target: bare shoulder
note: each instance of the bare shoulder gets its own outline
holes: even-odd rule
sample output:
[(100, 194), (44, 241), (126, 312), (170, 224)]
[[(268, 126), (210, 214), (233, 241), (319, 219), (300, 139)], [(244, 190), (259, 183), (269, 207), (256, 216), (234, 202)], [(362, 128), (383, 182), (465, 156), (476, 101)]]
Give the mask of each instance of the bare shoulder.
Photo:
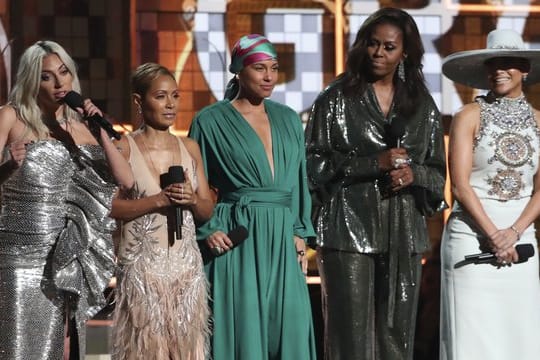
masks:
[(17, 121), (18, 117), (14, 107), (10, 105), (5, 105), (0, 107), (0, 125), (3, 129), (5, 127), (3, 126), (12, 125), (8, 127), (11, 127)]
[(464, 127), (473, 129), (478, 127), (480, 123), (480, 107), (478, 103), (474, 102), (465, 105), (456, 112), (453, 117), (451, 126), (452, 128), (459, 127), (461, 128)]
[(1, 141), (5, 144), (8, 143), (14, 139), (18, 139), (22, 137), (24, 133), (26, 127), (24, 123), (20, 120), (14, 107), (10, 105), (5, 105), (0, 107), (0, 136), (3, 140)]
[(196, 156), (200, 156), (200, 148), (197, 142), (194, 140), (188, 137), (179, 137), (185, 146), (189, 153), (193, 156), (198, 155)]
[(455, 113), (454, 118), (464, 119), (479, 118), (480, 114), (480, 106), (478, 103), (474, 102), (465, 105), (461, 108)]

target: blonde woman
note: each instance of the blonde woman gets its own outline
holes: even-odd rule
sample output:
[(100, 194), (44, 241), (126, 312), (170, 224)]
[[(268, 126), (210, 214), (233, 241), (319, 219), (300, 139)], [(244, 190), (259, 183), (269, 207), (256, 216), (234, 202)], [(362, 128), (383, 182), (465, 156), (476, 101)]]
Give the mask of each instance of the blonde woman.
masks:
[[(15, 85), (10, 95), (10, 103), (0, 109), (0, 149), (3, 155), (0, 171), (1, 194), (0, 231), (0, 324), (2, 335), (0, 342), (0, 357), (7, 359), (61, 359), (64, 351), (64, 331), (66, 320), (79, 335), (71, 334), (73, 345), (78, 341), (80, 356), (84, 357), (85, 321), (96, 313), (106, 304), (103, 293), (113, 273), (114, 257), (111, 233), (115, 227), (114, 221), (108, 217), (117, 188), (128, 189), (133, 186), (133, 177), (128, 165), (102, 129), (90, 129), (79, 113), (68, 108), (63, 102), (64, 96), (71, 91), (81, 92), (74, 61), (59, 44), (51, 41), (39, 41), (27, 49), (21, 57)], [(87, 115), (102, 114), (88, 99), (78, 111)]]

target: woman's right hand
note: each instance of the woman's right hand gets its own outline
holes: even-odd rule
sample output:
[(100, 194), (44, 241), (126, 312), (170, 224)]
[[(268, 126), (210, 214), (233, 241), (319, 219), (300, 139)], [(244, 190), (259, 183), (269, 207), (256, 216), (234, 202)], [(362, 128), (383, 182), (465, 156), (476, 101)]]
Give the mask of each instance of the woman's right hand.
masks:
[(207, 237), (206, 242), (207, 246), (209, 247), (211, 251), (217, 255), (219, 255), (229, 250), (233, 247), (233, 243), (227, 235), (227, 234), (221, 231), (217, 231)]
[(505, 264), (518, 261), (518, 255), (515, 250), (514, 246), (518, 240), (516, 232), (509, 228), (507, 229), (502, 229), (498, 230), (490, 236), (490, 240), (492, 248), (492, 250), (495, 254), (499, 263)]
[(395, 169), (399, 167), (399, 161), (405, 161), (409, 159), (407, 152), (405, 148), (391, 148), (382, 152), (378, 154), (378, 159), (379, 166), (382, 171), (389, 171)]
[(20, 141), (14, 142), (10, 144), (9, 149), (10, 159), (7, 161), (10, 161), (14, 169), (19, 168), (22, 164), (26, 156), (26, 149), (27, 145), (31, 142), (28, 140), (23, 140), (25, 141)]

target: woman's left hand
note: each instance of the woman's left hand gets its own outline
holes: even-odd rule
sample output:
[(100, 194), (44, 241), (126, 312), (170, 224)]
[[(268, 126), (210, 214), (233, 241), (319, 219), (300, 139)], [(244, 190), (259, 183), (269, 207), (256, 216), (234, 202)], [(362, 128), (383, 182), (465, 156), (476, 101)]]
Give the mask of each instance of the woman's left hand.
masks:
[(183, 183), (175, 183), (170, 185), (165, 188), (165, 193), (169, 199), (171, 203), (178, 205), (189, 206), (195, 206), (197, 203), (197, 196), (192, 187), (190, 180), (186, 176), (186, 181)]
[[(88, 118), (97, 115), (103, 117), (102, 111), (89, 99), (85, 99), (83, 102), (83, 107), (77, 107), (77, 112), (79, 112), (84, 118)], [(99, 131), (99, 135), (101, 139), (102, 143), (110, 142), (110, 138), (108, 134), (102, 127), (98, 127)], [(91, 125), (97, 125), (96, 123)], [(97, 136), (96, 134), (93, 135)]]
[(98, 115), (102, 117), (103, 117), (103, 114), (101, 110), (95, 105), (94, 105), (90, 99), (85, 99), (83, 103), (83, 108), (77, 108), (78, 110), (80, 109), (79, 113), (84, 116), (86, 117), (90, 117), (97, 114)]
[(401, 164), (395, 169), (390, 171), (389, 174), (391, 181), (392, 191), (396, 192), (412, 184), (414, 180), (414, 176), (413, 172), (411, 168), (408, 164)]
[(294, 241), (297, 254), (297, 259), (300, 264), (303, 275), (307, 275), (307, 268), (308, 262), (306, 245), (305, 240), (295, 235), (294, 237)]
[(490, 236), (491, 243), (496, 256), (499, 262), (504, 265), (505, 264), (518, 261), (518, 255), (514, 247), (519, 238), (515, 231), (510, 228), (500, 229)]

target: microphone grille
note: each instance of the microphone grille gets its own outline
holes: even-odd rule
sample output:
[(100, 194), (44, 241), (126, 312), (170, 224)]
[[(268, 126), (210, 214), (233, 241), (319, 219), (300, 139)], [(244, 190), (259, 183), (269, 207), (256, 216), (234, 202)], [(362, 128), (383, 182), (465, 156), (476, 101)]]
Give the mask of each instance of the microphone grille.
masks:
[(174, 165), (176, 166), (170, 166), (168, 172), (170, 176), (174, 183), (175, 182), (181, 183), (185, 182), (185, 177), (183, 167), (178, 165)]
[(75, 109), (78, 107), (84, 107), (83, 103), (84, 103), (83, 99), (81, 95), (74, 91), (70, 91), (63, 97), (63, 102), (73, 109)]
[(517, 245), (516, 245), (515, 249), (518, 254), (519, 262), (524, 261), (533, 256), (535, 252), (532, 244), (519, 244)]
[(182, 166), (170, 166), (168, 172), (160, 175), (160, 184), (161, 188), (164, 188), (171, 184), (176, 183), (181, 183), (185, 182), (185, 178), (183, 168)]
[(231, 240), (235, 246), (237, 245), (246, 239), (248, 235), (248, 231), (246, 227), (242, 226), (238, 226), (238, 227), (234, 229), (229, 231), (227, 235)]
[(396, 117), (397, 118), (394, 118), (389, 127), (389, 134), (394, 138), (400, 138), (405, 132), (406, 125), (404, 120), (400, 118)]

